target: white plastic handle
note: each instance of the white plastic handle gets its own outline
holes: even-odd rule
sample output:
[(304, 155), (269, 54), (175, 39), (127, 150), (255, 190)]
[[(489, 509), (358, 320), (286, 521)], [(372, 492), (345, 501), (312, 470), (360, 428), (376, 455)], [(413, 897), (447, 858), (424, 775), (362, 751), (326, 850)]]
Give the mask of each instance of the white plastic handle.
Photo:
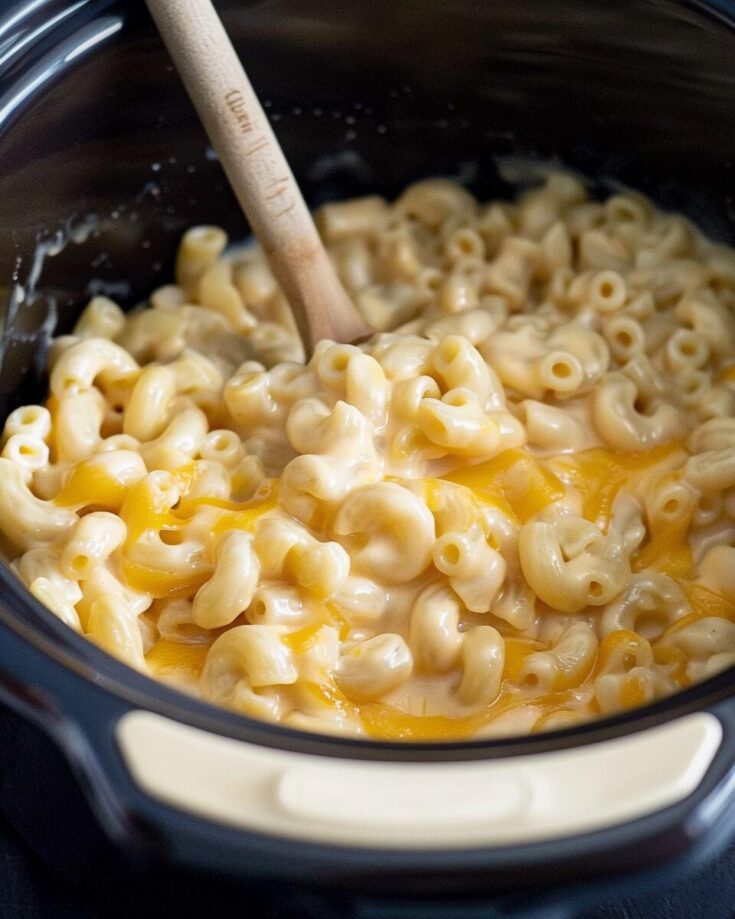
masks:
[(712, 714), (698, 712), (664, 725), (611, 740), (554, 752), (492, 760), (442, 763), (410, 763), (351, 760), (276, 750), (229, 739), (139, 710), (125, 715), (118, 725), (118, 741), (131, 774), (147, 794), (180, 809), (217, 822), (266, 834), (339, 845), (401, 849), (440, 849), (506, 845), (565, 837), (608, 827), (650, 814), (683, 800), (699, 786), (722, 740), (722, 726)]

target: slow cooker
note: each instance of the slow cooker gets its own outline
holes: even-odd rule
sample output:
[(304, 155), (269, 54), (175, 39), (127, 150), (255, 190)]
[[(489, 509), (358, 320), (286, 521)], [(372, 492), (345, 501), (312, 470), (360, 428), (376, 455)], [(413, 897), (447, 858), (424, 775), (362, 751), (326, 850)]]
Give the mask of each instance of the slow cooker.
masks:
[[(257, 722), (191, 699), (127, 668), (76, 634), (33, 600), (4, 564), (0, 569), (0, 807), (50, 866), (100, 890), (107, 901), (140, 903), (141, 879), (179, 893), (217, 887), (258, 891), (246, 903), (288, 904), (289, 915), (440, 915), (449, 905), (456, 915), (567, 915), (624, 883), (626, 891), (670, 877), (724, 847), (735, 828), (735, 671), (725, 672), (662, 702), (604, 721), (541, 735), (469, 743), (401, 745), (317, 736)], [(482, 198), (508, 195), (515, 174), (552, 159), (598, 180), (601, 189), (626, 184), (649, 193), (660, 207), (686, 212), (712, 235), (732, 244), (735, 232), (735, 3), (661, 0), (514, 0), (360, 0), (224, 0), (218, 5), (310, 203), (376, 191), (391, 196), (415, 178), (437, 174), (458, 177)], [(24, 0), (0, 4), (0, 298), (4, 323), (0, 348), (0, 413), (40, 397), (45, 383), (40, 372), (50, 334), (67, 331), (88, 295), (103, 292), (130, 306), (169, 275), (178, 237), (191, 224), (218, 222), (239, 239), (249, 231), (141, 2), (113, 0)]]

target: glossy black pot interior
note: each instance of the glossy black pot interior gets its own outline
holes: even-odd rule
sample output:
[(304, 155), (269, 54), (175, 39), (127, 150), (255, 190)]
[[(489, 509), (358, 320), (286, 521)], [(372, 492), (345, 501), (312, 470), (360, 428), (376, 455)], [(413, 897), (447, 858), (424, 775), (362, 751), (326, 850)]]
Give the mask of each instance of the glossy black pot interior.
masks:
[[(664, 0), (513, 0), (373, 0), (347, 4), (332, 0), (224, 1), (218, 5), (310, 203), (375, 191), (391, 196), (414, 178), (438, 174), (457, 176), (483, 198), (511, 193), (498, 162), (509, 155), (556, 160), (600, 181), (601, 188), (620, 182), (648, 192), (661, 207), (685, 211), (716, 238), (733, 243), (735, 222), (735, 36), (729, 22), (735, 3), (677, 3)], [(49, 0), (0, 5), (0, 306), (6, 314), (0, 369), (0, 414), (40, 395), (49, 303), (58, 311), (57, 331), (67, 331), (88, 294), (105, 291), (127, 306), (170, 277), (173, 253), (182, 230), (193, 223), (220, 223), (237, 239), (249, 232), (141, 2)], [(643, 712), (544, 738), (417, 749), (325, 740), (262, 725), (190, 701), (131, 672), (64, 628), (2, 574), (5, 616), (33, 627), (24, 639), (42, 652), (22, 665), (31, 687), (54, 656), (58, 685), (74, 683), (81, 722), (100, 733), (95, 711), (138, 703), (212, 729), (262, 743), (335, 755), (410, 758), (494, 756), (586, 742), (724, 700), (733, 691), (728, 673)], [(37, 241), (85, 227), (89, 230), (41, 265), (34, 258)], [(27, 290), (22, 302), (12, 295), (17, 281)]]

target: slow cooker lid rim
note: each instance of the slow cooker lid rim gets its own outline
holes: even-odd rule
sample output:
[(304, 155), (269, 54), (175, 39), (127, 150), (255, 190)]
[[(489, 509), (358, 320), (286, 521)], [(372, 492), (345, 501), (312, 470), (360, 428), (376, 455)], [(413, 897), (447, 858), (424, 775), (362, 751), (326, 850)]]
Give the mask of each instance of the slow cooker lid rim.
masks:
[(703, 15), (714, 21), (719, 25), (723, 25), (731, 30), (735, 25), (735, 7), (730, 0), (679, 0), (681, 6), (699, 15)]
[[(55, 34), (66, 31), (71, 23), (77, 23), (81, 20), (89, 21), (101, 13), (115, 7), (123, 16), (126, 12), (125, 4), (118, 0), (20, 0), (8, 10), (0, 14), (0, 47), (7, 52), (20, 47), (24, 54), (33, 55), (39, 42), (44, 41)], [(0, 59), (0, 75), (3, 71), (3, 63), (5, 59), (4, 54)]]

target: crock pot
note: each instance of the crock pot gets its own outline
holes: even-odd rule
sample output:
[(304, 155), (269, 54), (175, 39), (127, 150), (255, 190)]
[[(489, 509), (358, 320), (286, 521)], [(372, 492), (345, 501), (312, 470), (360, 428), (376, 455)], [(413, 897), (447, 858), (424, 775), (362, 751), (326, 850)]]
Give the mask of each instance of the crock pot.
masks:
[[(104, 890), (109, 902), (164, 877), (179, 892), (209, 884), (255, 887), (265, 903), (289, 903), (289, 915), (432, 915), (448, 904), (461, 914), (569, 913), (620, 884), (663, 883), (693, 860), (711, 857), (735, 831), (735, 677), (731, 669), (665, 701), (604, 721), (549, 734), (471, 743), (401, 745), (315, 736), (257, 722), (199, 702), (133, 672), (70, 630), (31, 598), (4, 565), (0, 569), (0, 807), (51, 867)], [(483, 198), (509, 194), (510, 173), (536, 159), (555, 159), (607, 185), (626, 184), (647, 191), (661, 207), (685, 211), (713, 235), (732, 244), (735, 216), (735, 2), (544, 0), (374, 0), (346, 4), (331, 0), (242, 0), (218, 4), (310, 203), (378, 190), (389, 196), (417, 177), (440, 174), (458, 177)], [(5, 318), (0, 356), (0, 413), (39, 397), (45, 384), (40, 371), (49, 334), (69, 330), (86, 296), (102, 291), (129, 305), (169, 276), (178, 236), (189, 224), (220, 222), (236, 240), (249, 232), (141, 3), (110, 0), (25, 0), (0, 4), (0, 295)]]

